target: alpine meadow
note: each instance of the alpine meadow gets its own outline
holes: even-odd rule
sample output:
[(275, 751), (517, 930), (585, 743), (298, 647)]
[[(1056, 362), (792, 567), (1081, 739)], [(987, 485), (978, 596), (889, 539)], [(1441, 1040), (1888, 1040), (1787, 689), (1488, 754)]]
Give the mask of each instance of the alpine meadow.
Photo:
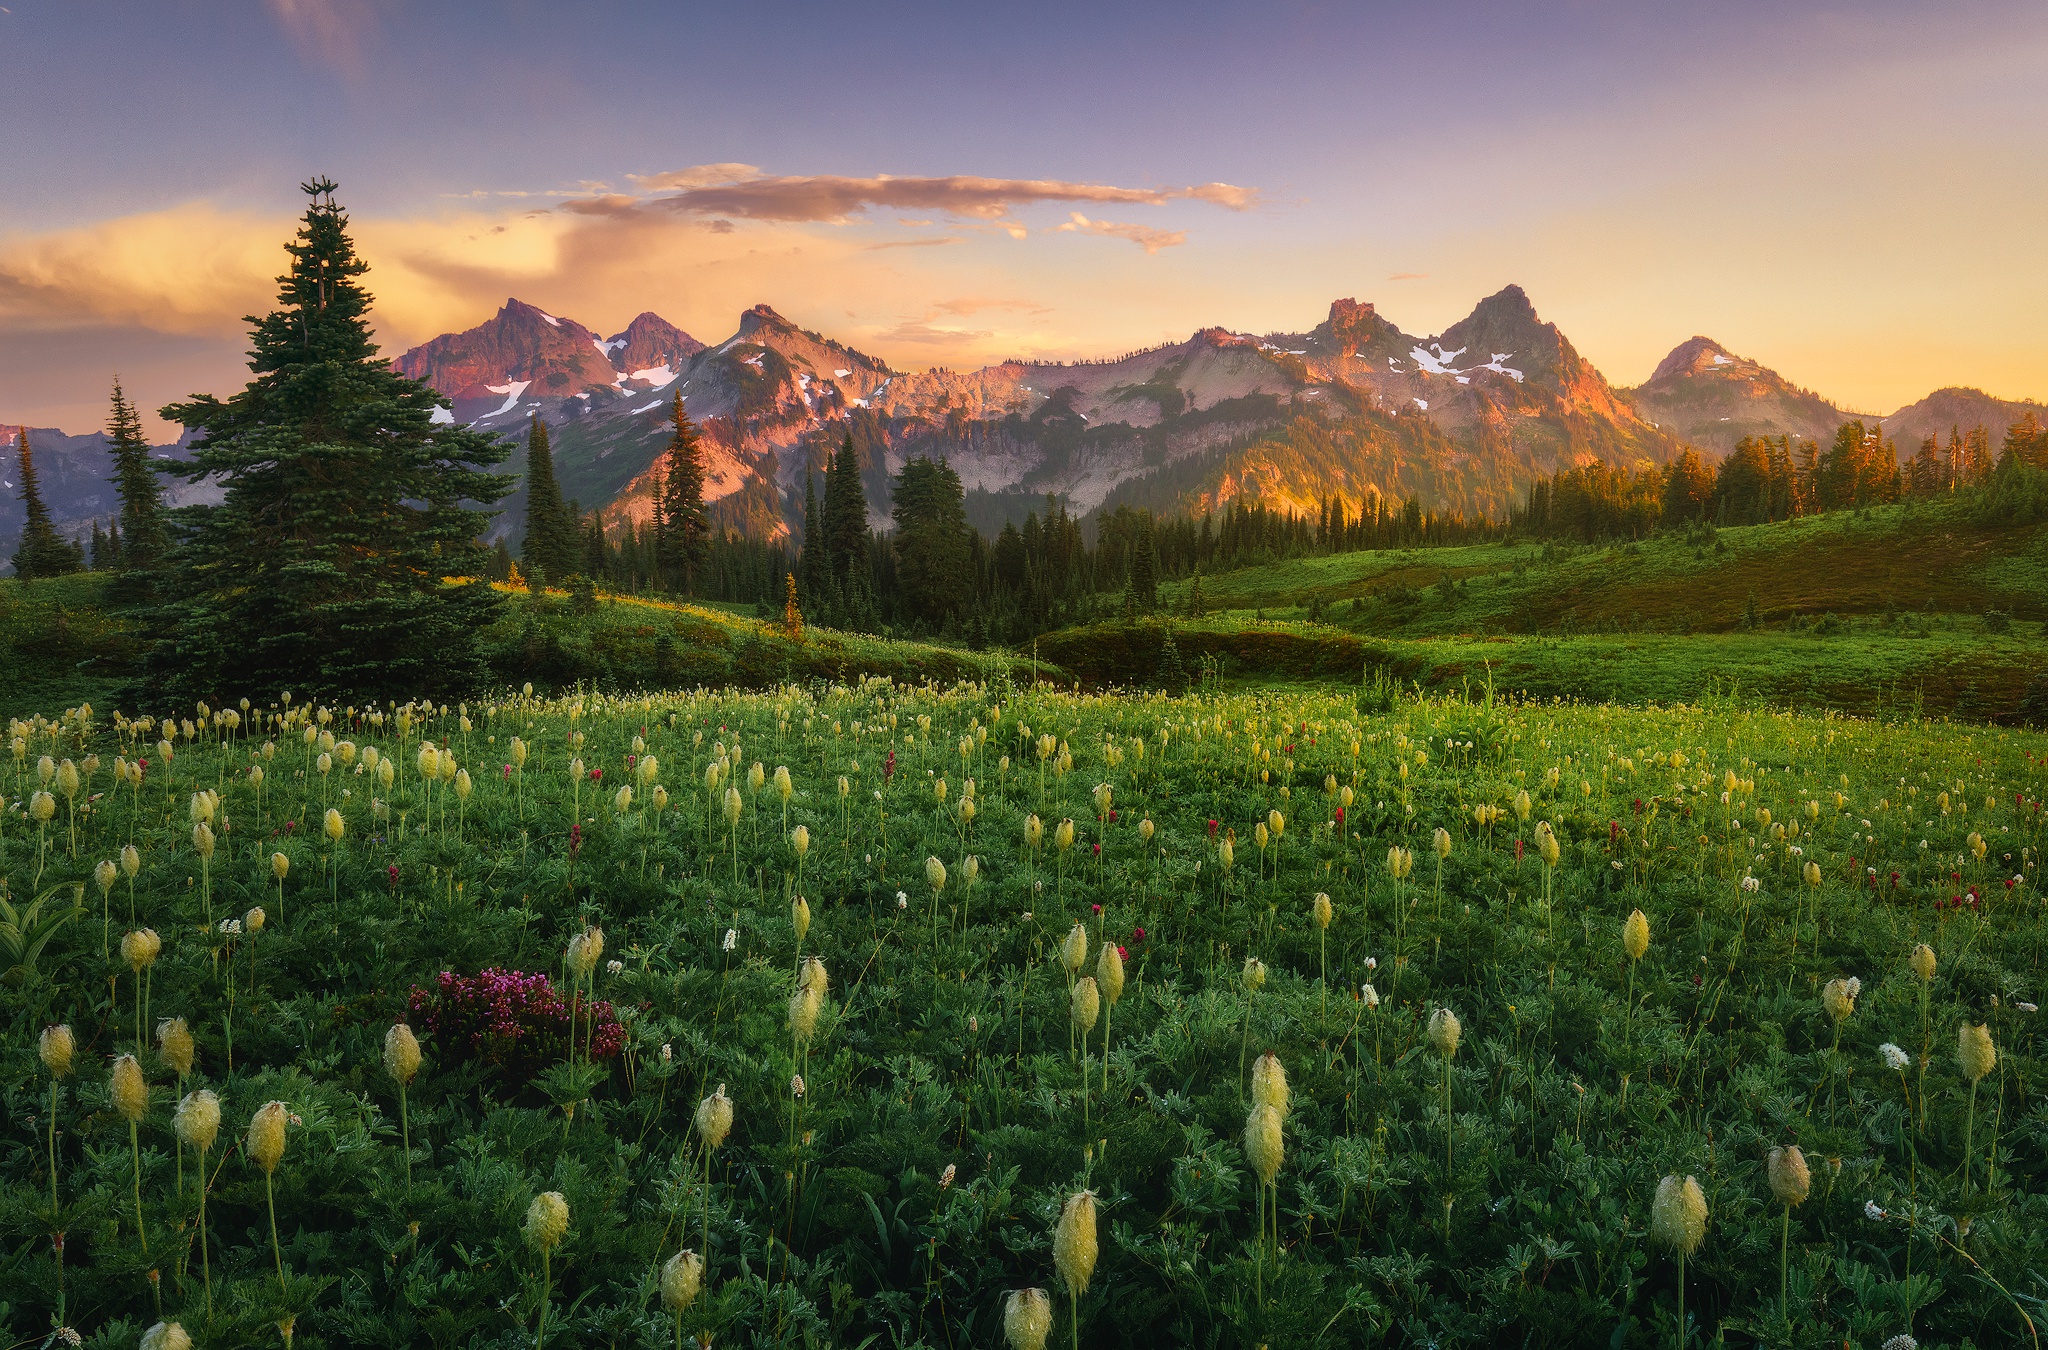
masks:
[[(267, 0), (238, 19), (68, 16), (0, 8), (19, 200), (0, 216), (0, 1006), (0, 1350), (715, 1350), (1333, 1350), (1344, 1346), (2039, 1350), (2048, 1311), (2048, 405), (2040, 404), (2039, 259), (2017, 188), (1964, 187), (1954, 164), (2044, 149), (2038, 13), (1907, 13), (1601, 17), (1549, 5), (1456, 35), (1418, 14), (1079, 13), (1028, 26), (918, 5), (912, 15), (505, 12), (487, 33), (411, 4)], [(1940, 182), (1997, 284), (1924, 241), (1895, 198)], [(283, 200), (240, 185), (313, 154), (336, 159)], [(970, 153), (1031, 166), (1018, 179), (910, 170)], [(804, 171), (875, 153), (905, 173)], [(129, 62), (144, 47), (210, 108)], [(1463, 100), (1395, 136), (1369, 123)]]

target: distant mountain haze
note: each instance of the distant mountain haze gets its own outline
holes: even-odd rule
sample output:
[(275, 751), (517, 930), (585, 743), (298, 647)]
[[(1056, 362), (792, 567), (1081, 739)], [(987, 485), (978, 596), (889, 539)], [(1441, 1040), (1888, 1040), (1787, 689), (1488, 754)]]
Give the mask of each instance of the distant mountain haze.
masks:
[[(672, 400), (679, 394), (703, 433), (707, 497), (717, 525), (772, 539), (801, 528), (803, 479), (853, 434), (876, 524), (887, 518), (889, 476), (913, 456), (947, 457), (967, 488), (970, 519), (989, 530), (1059, 495), (1076, 515), (1132, 504), (1160, 511), (1209, 511), (1241, 498), (1300, 512), (1339, 498), (1353, 511), (1375, 494), (1393, 505), (1413, 495), (1437, 510), (1504, 517), (1534, 478), (1594, 460), (1627, 467), (1668, 463), (1688, 444), (1718, 458), (1748, 435), (1827, 441), (1852, 414), (1703, 335), (1681, 342), (1640, 387), (1615, 389), (1516, 285), (1505, 287), (1439, 335), (1408, 335), (1366, 302), (1335, 300), (1323, 322), (1303, 333), (1252, 334), (1207, 327), (1178, 342), (1095, 362), (1008, 361), (971, 371), (902, 371), (758, 305), (743, 313), (733, 334), (712, 347), (648, 311), (610, 337), (513, 297), (476, 328), (435, 338), (396, 357), (394, 366), (450, 400), (443, 418), (498, 432), (520, 445), (507, 470), (521, 470), (526, 426), (536, 415), (551, 426), (556, 473), (565, 495), (617, 526), (650, 519)], [(75, 535), (114, 512), (105, 436), (31, 430), (45, 494), (61, 529)], [(1882, 420), (1903, 461), (1926, 435), (1986, 425), (1994, 444), (2027, 412), (2048, 421), (2043, 405), (1944, 388)], [(0, 546), (19, 531), (23, 511), (15, 492), (0, 488)], [(517, 495), (504, 503), (493, 536), (516, 535), (524, 504)], [(1, 427), (0, 482), (13, 479), (15, 433)]]

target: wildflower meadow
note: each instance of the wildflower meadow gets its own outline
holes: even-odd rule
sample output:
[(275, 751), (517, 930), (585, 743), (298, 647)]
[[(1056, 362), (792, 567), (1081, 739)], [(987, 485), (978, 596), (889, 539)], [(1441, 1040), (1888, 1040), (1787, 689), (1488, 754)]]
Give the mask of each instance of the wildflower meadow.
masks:
[(7, 1346), (1110, 1346), (1522, 1345), (2033, 1346), (2048, 1308), (2048, 1132), (2039, 1028), (2048, 737), (1981, 726), (1772, 712), (1731, 703), (1639, 709), (1470, 698), (1359, 700), (1351, 691), (1089, 696), (999, 681), (938, 687), (886, 682), (354, 706), (265, 701), (116, 713), (85, 706), (15, 722), (1, 770), (0, 1330)]

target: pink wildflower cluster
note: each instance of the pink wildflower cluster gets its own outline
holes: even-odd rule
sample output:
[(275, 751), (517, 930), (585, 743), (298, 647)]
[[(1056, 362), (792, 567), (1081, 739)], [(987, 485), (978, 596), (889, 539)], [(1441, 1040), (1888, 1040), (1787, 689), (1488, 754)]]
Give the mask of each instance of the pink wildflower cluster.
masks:
[(622, 1050), (626, 1035), (609, 1001), (582, 1002), (573, 1010), (544, 974), (488, 968), (471, 977), (442, 971), (432, 989), (413, 987), (409, 1001), (412, 1019), (431, 1033), (444, 1052), (456, 1058), (474, 1058), (502, 1068), (522, 1079), (567, 1056), (572, 1024), (579, 1044), (588, 1033), (592, 1058), (610, 1060)]

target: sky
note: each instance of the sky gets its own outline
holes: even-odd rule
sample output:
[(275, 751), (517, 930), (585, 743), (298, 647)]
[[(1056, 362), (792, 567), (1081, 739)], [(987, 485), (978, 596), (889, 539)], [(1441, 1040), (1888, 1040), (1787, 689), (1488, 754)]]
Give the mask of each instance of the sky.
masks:
[(334, 177), (370, 272), (380, 338), (392, 352), (484, 320), (511, 295), (610, 335), (647, 309), (716, 344), (755, 302), (905, 368), (1122, 353), (1217, 325), (1244, 332), (1306, 331), (1338, 296), (1368, 301), (1407, 332), (1433, 336), (1512, 282), (1618, 386), (1641, 382), (1674, 345), (1702, 333), (1855, 411), (1885, 414), (1947, 384), (2048, 399), (2048, 8), (2037, 1), (1969, 3), (1352, 3), (719, 4), (506, 0), (0, 0), (0, 422), (91, 430), (116, 373), (142, 407), (240, 386), (247, 315), (269, 305), (308, 177)]

